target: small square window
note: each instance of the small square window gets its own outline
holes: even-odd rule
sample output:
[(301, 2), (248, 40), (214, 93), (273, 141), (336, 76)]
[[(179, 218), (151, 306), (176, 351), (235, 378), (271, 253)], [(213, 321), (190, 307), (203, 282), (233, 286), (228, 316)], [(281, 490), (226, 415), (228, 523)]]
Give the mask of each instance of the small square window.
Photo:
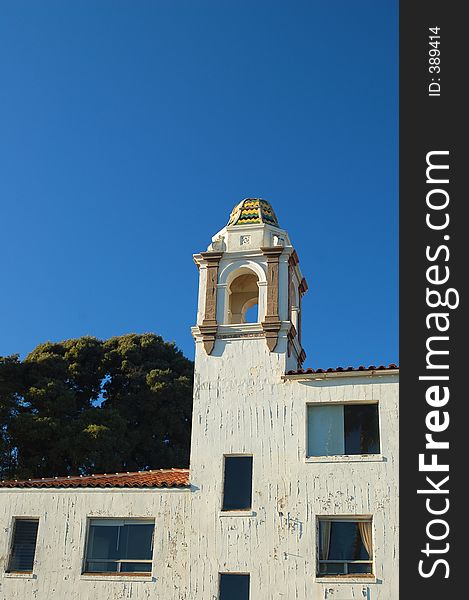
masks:
[(323, 518), (319, 518), (318, 569), (318, 576), (372, 575), (372, 519), (356, 519), (352, 518)]
[(152, 565), (154, 521), (134, 519), (125, 520), (111, 519), (90, 519), (88, 534), (84, 573), (101, 573), (118, 574), (125, 573), (140, 574), (151, 573)]
[(239, 510), (247, 510), (251, 509), (252, 499), (252, 486), (253, 456), (224, 456), (224, 479), (223, 502), (222, 511)]
[(376, 454), (380, 452), (379, 420), (378, 413), (378, 404), (374, 404), (314, 405), (308, 405), (308, 456), (358, 455), (367, 454)]
[(219, 600), (249, 600), (250, 594), (250, 574), (220, 573), (220, 587)]
[(14, 524), (11, 548), (7, 572), (32, 573), (36, 548), (39, 519), (16, 518)]

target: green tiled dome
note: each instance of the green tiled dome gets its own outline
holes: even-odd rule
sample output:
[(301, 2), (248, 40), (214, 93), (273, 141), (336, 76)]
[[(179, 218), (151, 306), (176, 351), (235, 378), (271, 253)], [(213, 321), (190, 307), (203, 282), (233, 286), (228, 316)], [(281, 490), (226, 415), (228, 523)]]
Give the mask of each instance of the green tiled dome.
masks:
[(265, 200), (257, 198), (247, 198), (236, 205), (231, 213), (228, 225), (236, 225), (259, 224), (263, 223), (278, 227), (279, 225), (274, 211), (270, 203)]

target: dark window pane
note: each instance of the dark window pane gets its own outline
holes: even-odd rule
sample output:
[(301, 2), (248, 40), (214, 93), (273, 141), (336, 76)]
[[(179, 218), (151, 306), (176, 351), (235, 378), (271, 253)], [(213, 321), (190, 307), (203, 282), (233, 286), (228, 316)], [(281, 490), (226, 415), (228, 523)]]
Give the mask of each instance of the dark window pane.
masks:
[(154, 525), (149, 523), (147, 524), (126, 524), (121, 529), (119, 544), (119, 558), (123, 559), (142, 560), (151, 560), (152, 556), (152, 540)]
[(355, 563), (320, 563), (319, 575), (333, 575), (356, 574), (372, 574), (371, 564)]
[(250, 575), (246, 574), (220, 574), (220, 593), (219, 600), (249, 600)]
[(118, 566), (116, 562), (102, 562), (92, 561), (87, 563), (86, 572), (94, 573), (99, 572), (118, 572)]
[(245, 510), (251, 508), (252, 500), (252, 477), (253, 461), (252, 456), (246, 457), (225, 456), (223, 510)]
[(88, 552), (88, 559), (119, 559), (118, 551), (119, 526), (103, 525), (90, 525)]
[(360, 533), (357, 522), (347, 521), (337, 522), (339, 521), (332, 521), (331, 526), (329, 560), (368, 560), (369, 556), (364, 546)]
[(14, 525), (14, 529), (9, 567), (9, 571), (18, 571), (31, 572), (33, 567), (36, 545), (38, 525), (38, 520), (29, 520), (17, 519)]
[(345, 574), (345, 570), (346, 564), (342, 563), (320, 563), (320, 575), (341, 575)]
[(151, 572), (152, 567), (151, 563), (122, 563), (121, 568), (121, 572)]
[(350, 455), (359, 454), (370, 454), (379, 453), (380, 444), (379, 435), (378, 404), (367, 404), (365, 405), (344, 405), (345, 439), (345, 453)]
[(371, 574), (372, 570), (371, 569), (371, 564), (363, 564), (349, 563), (348, 566), (348, 572), (351, 574)]
[(332, 522), (331, 527), (330, 545), (329, 560), (349, 560), (355, 558), (354, 546), (356, 542), (357, 527), (356, 523), (348, 522)]

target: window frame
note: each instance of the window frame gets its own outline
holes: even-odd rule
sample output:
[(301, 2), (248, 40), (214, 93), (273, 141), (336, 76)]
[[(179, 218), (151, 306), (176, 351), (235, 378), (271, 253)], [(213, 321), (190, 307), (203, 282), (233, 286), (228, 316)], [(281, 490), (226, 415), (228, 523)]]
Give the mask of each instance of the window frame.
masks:
[[(220, 515), (252, 515), (253, 511), (252, 504), (253, 506), (254, 477), (254, 457), (252, 453), (224, 453), (222, 459), (222, 481), (220, 499)], [(252, 464), (251, 477), (251, 504), (249, 508), (242, 508), (226, 509), (224, 508), (225, 492), (226, 461), (226, 460), (226, 458), (252, 458), (251, 466)]]
[[(375, 573), (375, 531), (373, 515), (317, 515), (316, 520), (316, 579), (323, 581), (329, 579), (338, 579), (342, 580), (359, 579), (374, 580), (376, 576)], [(339, 560), (329, 559), (325, 560), (320, 558), (320, 544), (321, 540), (320, 535), (320, 521), (341, 522), (350, 522), (354, 523), (363, 522), (368, 522), (371, 524), (372, 536), (372, 550), (369, 560), (359, 559), (353, 560)], [(326, 573), (320, 573), (320, 565), (328, 563), (335, 564), (344, 564), (345, 572), (340, 574)], [(348, 573), (348, 564), (370, 564), (370, 573)]]
[(221, 600), (221, 584), (222, 576), (224, 575), (243, 576), (247, 576), (249, 581), (248, 594), (248, 600), (250, 600), (251, 594), (251, 576), (250, 572), (238, 571), (224, 571), (218, 573), (218, 581), (217, 600)]
[[(155, 544), (155, 519), (146, 517), (116, 517), (88, 516), (87, 520), (83, 554), (81, 575), (88, 577), (101, 577), (105, 578), (110, 577), (151, 577), (153, 572)], [(99, 521), (120, 522), (127, 524), (136, 522), (153, 525), (153, 531), (151, 539), (151, 559), (102, 559), (91, 561), (87, 557), (91, 535), (91, 527), (94, 521)], [(118, 567), (118, 571), (88, 571), (87, 566), (88, 562), (113, 563), (117, 563)], [(128, 563), (151, 564), (150, 571), (120, 571), (122, 563)]]
[[(382, 425), (380, 401), (372, 399), (370, 400), (360, 400), (320, 402), (306, 402), (305, 407), (305, 417), (304, 421), (305, 431), (305, 462), (339, 462), (343, 461), (352, 462), (361, 462), (372, 461), (381, 462), (384, 460), (383, 455), (383, 446)], [(347, 454), (313, 455), (309, 455), (309, 407), (340, 406), (352, 406), (354, 405), (377, 405), (378, 421), (379, 451), (375, 453), (359, 454)], [(345, 429), (344, 431), (344, 443), (345, 441)]]
[[(8, 551), (5, 572), (6, 575), (11, 576), (23, 576), (27, 577), (33, 575), (36, 564), (37, 549), (38, 543), (39, 533), (40, 517), (36, 516), (22, 516), (13, 516), (11, 522), (10, 536), (8, 542)], [(11, 568), (11, 563), (13, 555), (13, 550), (15, 539), (16, 527), (17, 521), (30, 521), (37, 522), (36, 541), (35, 539), (34, 553), (31, 570), (20, 570)]]

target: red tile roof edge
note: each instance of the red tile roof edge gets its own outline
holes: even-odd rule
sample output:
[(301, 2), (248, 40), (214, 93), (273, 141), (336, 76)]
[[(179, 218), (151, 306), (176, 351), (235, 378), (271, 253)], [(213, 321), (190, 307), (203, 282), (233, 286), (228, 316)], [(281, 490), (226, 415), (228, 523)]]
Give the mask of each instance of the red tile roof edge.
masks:
[(108, 474), (100, 474), (81, 476), (73, 476), (20, 480), (0, 481), (0, 488), (155, 488), (189, 488), (189, 469), (173, 469), (166, 469)]
[(387, 370), (398, 370), (399, 366), (396, 364), (392, 363), (388, 365), (381, 365), (377, 366), (373, 365), (366, 367), (362, 365), (358, 367), (340, 367), (324, 369), (320, 368), (316, 369), (309, 368), (305, 369), (291, 370), (287, 372), (287, 375), (317, 374), (351, 372)]

